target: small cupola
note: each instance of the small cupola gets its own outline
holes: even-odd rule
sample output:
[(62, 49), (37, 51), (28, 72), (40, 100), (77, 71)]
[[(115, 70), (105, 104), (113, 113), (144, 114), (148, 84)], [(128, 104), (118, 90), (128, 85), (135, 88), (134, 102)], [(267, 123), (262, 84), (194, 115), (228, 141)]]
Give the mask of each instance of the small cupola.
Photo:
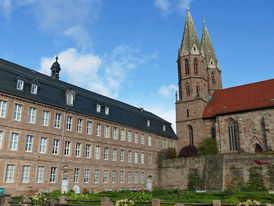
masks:
[(59, 79), (59, 75), (60, 69), (61, 71), (60, 64), (58, 62), (58, 56), (56, 56), (56, 60), (51, 67), (51, 77), (55, 79)]

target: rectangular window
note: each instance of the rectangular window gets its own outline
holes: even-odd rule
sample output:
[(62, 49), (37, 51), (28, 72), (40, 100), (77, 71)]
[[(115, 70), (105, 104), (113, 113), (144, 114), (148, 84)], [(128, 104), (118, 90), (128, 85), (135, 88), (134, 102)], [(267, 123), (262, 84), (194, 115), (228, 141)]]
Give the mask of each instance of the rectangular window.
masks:
[(135, 163), (138, 163), (138, 152), (135, 152), (134, 158), (135, 156), (134, 160), (135, 158)]
[(135, 144), (138, 144), (138, 134), (139, 133), (135, 132), (135, 138), (134, 138), (135, 140)]
[(96, 146), (95, 149), (95, 159), (100, 159), (100, 146)]
[(7, 102), (2, 100), (0, 100), (0, 116), (1, 118), (5, 118), (6, 112), (6, 108)]
[(112, 153), (112, 159), (113, 161), (117, 161), (117, 149), (115, 148), (113, 148)]
[(150, 120), (147, 120), (147, 127), (150, 127)]
[(158, 184), (158, 174), (156, 172), (154, 178), (155, 176), (155, 184)]
[(91, 145), (90, 144), (86, 144), (85, 156), (86, 158), (90, 158), (91, 156)]
[(17, 150), (18, 144), (19, 134), (15, 133), (12, 133), (11, 136), (10, 141), (10, 145), (9, 149), (12, 150)]
[(23, 166), (22, 175), (21, 182), (24, 183), (28, 183), (29, 182), (30, 170), (30, 166), (26, 165)]
[(145, 142), (145, 137), (143, 133), (141, 136), (141, 144), (143, 144), (144, 146)]
[(71, 142), (69, 141), (65, 141), (65, 145), (64, 154), (66, 156), (70, 156), (70, 152)]
[(93, 125), (91, 121), (87, 121), (87, 134), (91, 135), (93, 130), (92, 131), (92, 127)]
[(124, 149), (121, 149), (120, 152), (120, 161), (123, 162), (124, 162)]
[(129, 129), (128, 134), (128, 142), (132, 142), (132, 133)]
[(3, 135), (3, 131), (0, 131), (0, 149), (2, 147)]
[(22, 91), (24, 86), (24, 81), (19, 79), (17, 81), (17, 87), (16, 85), (17, 90), (18, 90)]
[(5, 181), (7, 183), (11, 183), (13, 182), (15, 167), (16, 166), (12, 164), (8, 164), (6, 168)]
[(23, 105), (17, 104), (15, 104), (14, 110), (13, 119), (17, 121), (21, 121), (22, 106)]
[(174, 148), (174, 141), (172, 139), (170, 142), (170, 147), (173, 148)]
[(94, 183), (98, 183), (99, 181), (99, 170), (97, 169), (95, 169), (94, 176)]
[(89, 183), (90, 171), (89, 169), (85, 169), (84, 174), (84, 183)]
[(152, 144), (152, 139), (150, 135), (148, 135), (148, 146), (151, 146)]
[(30, 107), (29, 112), (29, 120), (28, 118), (29, 123), (30, 123), (34, 124), (36, 119), (36, 113), (37, 109), (32, 107)]
[(132, 153), (129, 149), (128, 151), (128, 162), (131, 162), (132, 160)]
[(156, 148), (160, 148), (160, 140), (157, 136), (156, 139)]
[(58, 139), (54, 139), (53, 142), (53, 148), (52, 153), (56, 155), (58, 154), (59, 144), (59, 140)]
[(125, 141), (125, 129), (123, 127), (121, 130), (121, 141)]
[(26, 136), (26, 140), (25, 151), (27, 152), (31, 152), (32, 151), (33, 137), (34, 136), (28, 135)]
[(97, 123), (96, 130), (96, 136), (101, 136), (101, 124), (99, 123)]
[(77, 132), (82, 133), (82, 124), (83, 120), (82, 119), (78, 119), (77, 124)]
[(140, 179), (142, 185), (143, 183), (144, 185), (145, 173), (143, 172), (141, 172), (141, 181)]
[(128, 182), (127, 180), (128, 184), (131, 184), (131, 172), (129, 170), (127, 174), (127, 178)]
[(141, 156), (141, 164), (144, 164), (145, 161), (144, 160), (145, 155), (142, 151)]
[(116, 174), (117, 174), (116, 170), (113, 170), (112, 173), (112, 183), (116, 183)]
[(80, 169), (79, 168), (75, 168), (74, 171), (74, 183), (78, 183), (79, 181), (79, 177)]
[(110, 129), (109, 125), (106, 125), (105, 128), (105, 136), (104, 134), (105, 138), (109, 138), (110, 136)]
[(103, 173), (103, 183), (107, 183), (108, 181), (108, 170), (104, 170)]
[(138, 184), (138, 172), (135, 172), (134, 175), (134, 183), (137, 184)]
[(124, 182), (124, 171), (120, 171), (120, 183), (123, 184)]
[(109, 149), (110, 148), (106, 147), (104, 149), (104, 160), (108, 160), (109, 156)]
[(105, 115), (109, 115), (109, 107), (105, 107)]
[(35, 94), (37, 94), (38, 86), (39, 85), (33, 84), (31, 86), (31, 94), (37, 95)]
[(115, 127), (113, 129), (113, 139), (116, 139), (117, 141), (118, 137), (118, 129), (119, 128)]
[(80, 157), (81, 155), (81, 143), (76, 143), (75, 150), (75, 155), (76, 157)]
[(48, 126), (49, 124), (49, 111), (44, 110), (43, 112), (42, 123), (43, 126)]
[(51, 167), (50, 174), (50, 183), (55, 183), (56, 181), (56, 179), (57, 167)]
[(96, 112), (100, 113), (101, 111), (101, 105), (97, 104), (96, 107)]
[(54, 126), (56, 128), (60, 128), (61, 118), (61, 114), (57, 113), (56, 113), (55, 117), (55, 121)]
[(164, 140), (164, 148), (168, 148), (168, 140)]
[(67, 120), (66, 129), (67, 130), (71, 131), (72, 129), (72, 117), (71, 116), (67, 116)]
[(166, 127), (167, 126), (163, 125), (163, 131), (166, 131)]
[(148, 155), (148, 164), (151, 165), (152, 163), (152, 154), (150, 152)]
[(39, 152), (42, 153), (46, 153), (47, 139), (48, 138), (42, 137), (41, 136), (40, 143)]
[(44, 171), (44, 166), (38, 166), (37, 169), (36, 182), (39, 183), (43, 183)]

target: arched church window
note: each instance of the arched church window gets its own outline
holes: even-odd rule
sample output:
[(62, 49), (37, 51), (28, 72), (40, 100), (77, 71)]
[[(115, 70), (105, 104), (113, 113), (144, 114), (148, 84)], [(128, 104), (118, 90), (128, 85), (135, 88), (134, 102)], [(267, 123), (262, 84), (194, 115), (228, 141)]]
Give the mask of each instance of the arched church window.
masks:
[(198, 73), (198, 61), (195, 57), (194, 62), (194, 74), (197, 75)]
[(186, 87), (186, 92), (187, 96), (190, 96), (190, 86), (187, 82)]
[(211, 78), (212, 84), (213, 84), (217, 83), (215, 81), (215, 76), (213, 71), (211, 74)]
[(200, 95), (200, 89), (199, 85), (196, 85), (196, 96), (199, 97)]
[(189, 143), (192, 147), (194, 144), (193, 133), (193, 129), (191, 125), (188, 125), (189, 135)]
[(185, 59), (185, 75), (189, 75), (189, 63), (187, 59)]
[(261, 146), (262, 145), (256, 144), (255, 149), (255, 153), (259, 153), (263, 152), (263, 150)]
[(229, 141), (230, 146), (230, 150), (239, 150), (239, 136), (238, 127), (238, 123), (232, 119), (230, 119), (228, 125)]
[(216, 140), (216, 129), (217, 128), (213, 127), (211, 129), (211, 135), (214, 140)]

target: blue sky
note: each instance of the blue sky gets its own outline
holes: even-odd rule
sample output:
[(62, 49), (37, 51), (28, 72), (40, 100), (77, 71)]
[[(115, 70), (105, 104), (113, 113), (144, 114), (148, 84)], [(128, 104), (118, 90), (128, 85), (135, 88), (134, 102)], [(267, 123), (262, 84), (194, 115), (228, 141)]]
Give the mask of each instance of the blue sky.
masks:
[(26, 67), (48, 74), (51, 65), (54, 61), (54, 57), (58, 52), (61, 68), (60, 79), (99, 93), (106, 95), (152, 112), (175, 124), (175, 91), (177, 87), (177, 67), (176, 62), (177, 52), (181, 42), (186, 14), (189, 6), (199, 39), (201, 37), (204, 17), (221, 68), (224, 88), (273, 78), (274, 72), (273, 50), (274, 46), (274, 0), (268, 0), (129, 0), (0, 0), (0, 57)]

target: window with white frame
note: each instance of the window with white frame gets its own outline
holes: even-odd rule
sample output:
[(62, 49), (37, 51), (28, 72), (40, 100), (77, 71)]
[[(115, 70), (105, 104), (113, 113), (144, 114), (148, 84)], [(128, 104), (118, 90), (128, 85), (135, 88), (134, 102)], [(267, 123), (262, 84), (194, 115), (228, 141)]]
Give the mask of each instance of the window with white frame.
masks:
[(79, 177), (80, 169), (79, 168), (75, 168), (74, 171), (74, 183), (78, 183), (79, 181)]
[(67, 120), (66, 129), (67, 130), (71, 131), (72, 129), (72, 117), (71, 116), (67, 116)]
[(95, 149), (95, 159), (98, 159), (99, 161), (100, 157), (100, 146), (96, 146)]
[(56, 128), (60, 128), (61, 118), (61, 114), (57, 113), (56, 112), (55, 118), (54, 127)]
[(86, 144), (85, 156), (86, 158), (90, 158), (91, 156), (91, 145), (90, 144)]
[(82, 119), (78, 119), (77, 124), (77, 132), (82, 133), (82, 126), (83, 120)]
[(112, 183), (116, 183), (116, 177), (117, 173), (116, 170), (113, 170), (112, 173)]
[(105, 107), (105, 115), (109, 115), (109, 107)]
[(150, 135), (148, 135), (148, 146), (151, 146), (152, 144), (152, 139)]
[(0, 131), (0, 149), (2, 147), (3, 135), (4, 134), (3, 131)]
[(38, 85), (36, 84), (32, 84), (31, 87), (31, 94), (32, 94), (36, 95), (38, 90)]
[(11, 164), (8, 164), (6, 168), (5, 181), (7, 183), (12, 183), (13, 181), (15, 169), (15, 165)]
[(164, 142), (164, 148), (168, 148), (168, 140), (165, 139)]
[(108, 160), (109, 158), (109, 148), (108, 147), (104, 147), (104, 160)]
[(103, 173), (103, 183), (107, 183), (108, 181), (108, 170), (104, 170)]
[(110, 136), (110, 129), (109, 125), (106, 125), (105, 128), (105, 135), (104, 133), (105, 138), (109, 138)]
[(39, 152), (42, 153), (46, 153), (47, 139), (46, 137), (41, 137), (40, 142)]
[(151, 165), (152, 163), (152, 154), (150, 152), (148, 155), (148, 164)]
[(145, 142), (145, 137), (143, 133), (141, 136), (141, 144), (143, 144), (144, 146)]
[(24, 86), (24, 81), (19, 79), (18, 78), (17, 83), (16, 89), (22, 91)]
[(124, 171), (120, 171), (120, 183), (123, 184), (124, 182)]
[(128, 184), (131, 184), (131, 172), (129, 170), (127, 174), (127, 178), (128, 182), (127, 180)]
[(49, 111), (44, 110), (43, 112), (42, 123), (43, 126), (48, 126), (49, 124)]
[(156, 137), (156, 148), (160, 148), (160, 138)]
[(144, 184), (145, 177), (145, 173), (143, 172), (141, 172), (141, 176), (140, 180), (141, 184)]
[(112, 159), (113, 161), (117, 161), (117, 148), (113, 148), (112, 151)]
[(29, 123), (30, 123), (34, 124), (35, 122), (36, 117), (36, 113), (37, 109), (32, 107), (30, 107), (29, 112), (29, 118), (28, 119)]
[(29, 135), (27, 135), (26, 138), (25, 151), (27, 152), (31, 152), (32, 150), (33, 140), (33, 136)]
[(37, 169), (36, 182), (39, 183), (43, 183), (44, 173), (44, 166), (38, 166)]
[(99, 170), (97, 169), (95, 169), (94, 174), (94, 183), (98, 183), (99, 181)]
[(119, 128), (115, 127), (113, 129), (113, 139), (117, 140), (118, 138), (118, 129)]
[(150, 127), (150, 120), (147, 120), (147, 127)]
[(0, 100), (0, 116), (1, 118), (5, 118), (6, 112), (7, 102), (2, 100)]
[(120, 152), (120, 161), (123, 162), (124, 162), (124, 149), (121, 149)]
[(93, 125), (91, 121), (87, 121), (87, 134), (91, 135), (93, 130), (92, 129)]
[(10, 144), (9, 149), (11, 150), (15, 150), (16, 152), (18, 145), (19, 134), (17, 133), (12, 133), (11, 136), (10, 140)]
[(170, 148), (174, 148), (174, 141), (172, 140), (170, 140)]
[(28, 183), (29, 182), (30, 170), (30, 166), (29, 165), (25, 165), (23, 166), (22, 175), (21, 182), (24, 183)]
[(132, 162), (132, 154), (131, 150), (128, 150), (128, 162)]
[(65, 141), (64, 155), (65, 156), (70, 156), (70, 152), (71, 142), (69, 141)]
[(162, 143), (162, 148), (165, 149), (165, 140), (163, 138)]
[(76, 157), (80, 157), (81, 155), (81, 148), (82, 144), (80, 143), (76, 143), (75, 148), (75, 155)]
[(50, 174), (50, 183), (55, 183), (56, 181), (56, 179), (57, 167), (51, 167)]
[(84, 183), (89, 183), (90, 171), (89, 169), (85, 169), (84, 172)]
[(137, 184), (138, 184), (138, 173), (139, 172), (135, 171), (134, 176), (134, 183)]
[(101, 136), (101, 124), (99, 123), (97, 123), (96, 130), (96, 136)]
[(166, 131), (166, 127), (167, 126), (163, 125), (163, 131)]
[(23, 105), (17, 104), (15, 104), (14, 110), (13, 119), (17, 121), (21, 121), (22, 106)]
[(68, 90), (66, 93), (66, 104), (70, 106), (73, 106), (74, 102), (74, 96), (75, 98), (74, 93), (72, 90)]
[(129, 129), (128, 134), (128, 142), (131, 142), (132, 140), (132, 133)]
[(101, 106), (102, 105), (98, 104), (96, 106), (96, 112), (100, 113), (101, 111)]
[(134, 157), (134, 162), (137, 163), (138, 163), (138, 152), (135, 152)]
[(142, 151), (141, 156), (141, 164), (144, 164), (144, 161), (145, 155)]
[(138, 144), (138, 134), (139, 133), (135, 132), (135, 138), (134, 138), (135, 140), (135, 144)]
[(121, 141), (125, 141), (125, 129), (123, 127), (121, 130)]
[(53, 139), (53, 145), (52, 154), (58, 155), (56, 154), (58, 154), (59, 144), (59, 140), (57, 139)]

